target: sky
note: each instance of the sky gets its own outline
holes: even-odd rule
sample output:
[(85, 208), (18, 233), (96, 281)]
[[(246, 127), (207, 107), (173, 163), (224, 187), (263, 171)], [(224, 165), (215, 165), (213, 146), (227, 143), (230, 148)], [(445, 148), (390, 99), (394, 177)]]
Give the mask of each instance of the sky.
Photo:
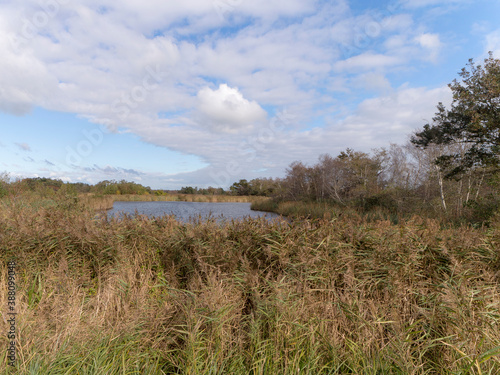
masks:
[(439, 101), (449, 106), (452, 96), (448, 86), (472, 57), (479, 64), (492, 52), (500, 58), (500, 0), (393, 0), (389, 1), (341, 0), (123, 0), (119, 2), (108, 0), (0, 0), (0, 173), (7, 172), (12, 178), (45, 177), (93, 184), (103, 180), (128, 180), (158, 189), (176, 189), (187, 186), (226, 188), (236, 181), (261, 177), (283, 177), (288, 166), (296, 160), (312, 166), (323, 153), (335, 156), (347, 148), (369, 153), (392, 143), (405, 144), (412, 133), (431, 121)]

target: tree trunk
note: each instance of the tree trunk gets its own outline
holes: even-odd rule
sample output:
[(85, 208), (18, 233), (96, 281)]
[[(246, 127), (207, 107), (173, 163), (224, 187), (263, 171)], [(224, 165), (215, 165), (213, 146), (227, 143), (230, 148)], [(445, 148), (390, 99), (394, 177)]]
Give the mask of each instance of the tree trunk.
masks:
[(471, 173), (469, 171), (468, 178), (468, 188), (466, 197), (465, 204), (467, 204), (470, 198), (470, 196), (472, 185)]
[(443, 179), (442, 175), (440, 171), (440, 168), (437, 164), (436, 167), (437, 173), (440, 190), (441, 200), (444, 211), (447, 211), (446, 203), (445, 198), (443, 184)]
[(484, 178), (485, 172), (483, 171), (480, 181), (478, 185), (477, 190), (475, 197), (475, 200), (477, 200), (480, 190), (482, 183)]

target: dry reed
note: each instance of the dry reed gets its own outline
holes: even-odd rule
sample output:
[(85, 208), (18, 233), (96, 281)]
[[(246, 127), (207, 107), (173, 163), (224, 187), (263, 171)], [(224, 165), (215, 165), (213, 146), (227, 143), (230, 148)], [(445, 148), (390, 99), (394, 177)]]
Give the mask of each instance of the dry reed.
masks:
[[(437, 221), (415, 217), (395, 226), (389, 221), (367, 222), (354, 214), (326, 220), (274, 221), (248, 219), (221, 224), (211, 220), (182, 224), (169, 217), (151, 219), (139, 216), (120, 219), (96, 218), (93, 209), (70, 200), (41, 201), (36, 197), (21, 197), (15, 200), (0, 200), (0, 305), (2, 309), (1, 332), (8, 332), (5, 311), (7, 294), (6, 261), (15, 258), (17, 267), (18, 353), (16, 373), (59, 374), (80, 373), (287, 374), (500, 374), (499, 254), (500, 228), (495, 224), (489, 229), (442, 229)], [(5, 355), (0, 360), (0, 373), (10, 373)], [(7, 348), (7, 339), (3, 334), (0, 344)]]

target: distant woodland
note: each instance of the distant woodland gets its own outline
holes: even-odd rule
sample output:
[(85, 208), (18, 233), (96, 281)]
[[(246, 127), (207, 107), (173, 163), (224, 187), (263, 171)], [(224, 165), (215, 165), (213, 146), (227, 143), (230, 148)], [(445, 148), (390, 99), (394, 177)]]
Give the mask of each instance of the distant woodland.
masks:
[(500, 60), (493, 58), (492, 53), (481, 65), (476, 65), (472, 59), (449, 86), (453, 93), (453, 101), (449, 109), (438, 102), (436, 114), (431, 124), (425, 124), (421, 130), (409, 135), (409, 141), (404, 145), (393, 144), (374, 150), (369, 154), (348, 148), (335, 156), (327, 154), (320, 155), (315, 165), (307, 165), (300, 161), (295, 161), (289, 165), (283, 178), (259, 178), (250, 180), (242, 179), (232, 184), (228, 190), (215, 187), (202, 188), (187, 186), (177, 191), (156, 190), (128, 181), (103, 181), (93, 185), (82, 183), (68, 183), (46, 178), (29, 178), (11, 181), (7, 174), (0, 175), (0, 196), (23, 190), (43, 191), (47, 194), (62, 193), (68, 195), (90, 193), (99, 195), (144, 194), (164, 195), (172, 192), (186, 194), (263, 196), (272, 198), (274, 202), (321, 202), (336, 207), (348, 207), (365, 212), (384, 210), (396, 215), (407, 216), (415, 214), (463, 220), (475, 223), (484, 223), (498, 210), (500, 203), (499, 189), (500, 185), (499, 163), (500, 147)]

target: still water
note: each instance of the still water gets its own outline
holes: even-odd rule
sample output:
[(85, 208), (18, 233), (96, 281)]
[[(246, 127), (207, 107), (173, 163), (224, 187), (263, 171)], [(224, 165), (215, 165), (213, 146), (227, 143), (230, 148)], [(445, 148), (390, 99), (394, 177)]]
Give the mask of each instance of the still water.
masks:
[(212, 217), (221, 220), (228, 220), (249, 217), (255, 218), (260, 217), (264, 217), (272, 219), (280, 216), (273, 213), (258, 211), (252, 211), (250, 208), (251, 203), (234, 203), (230, 202), (224, 203), (192, 202), (122, 202), (116, 201), (112, 209), (108, 211), (108, 217), (119, 216), (124, 214), (133, 215), (136, 213), (150, 217), (158, 217), (166, 215), (175, 215), (176, 219), (180, 221), (187, 222), (191, 219)]

